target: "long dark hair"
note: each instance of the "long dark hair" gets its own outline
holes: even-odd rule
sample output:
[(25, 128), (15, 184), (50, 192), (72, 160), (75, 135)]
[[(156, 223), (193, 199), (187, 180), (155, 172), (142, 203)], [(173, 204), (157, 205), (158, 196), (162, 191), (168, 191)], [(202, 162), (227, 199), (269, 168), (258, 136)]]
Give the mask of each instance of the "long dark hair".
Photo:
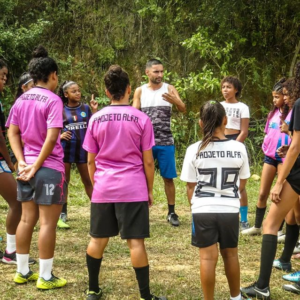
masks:
[(293, 103), (298, 99), (300, 98), (300, 62), (298, 63), (297, 64), (295, 70), (295, 77), (290, 78), (286, 80), (283, 84), (283, 87), (287, 90), (290, 97)]
[(206, 148), (210, 142), (212, 142), (216, 128), (220, 127), (226, 114), (224, 107), (219, 102), (214, 100), (210, 100), (210, 101), (205, 102), (205, 104), (201, 106), (200, 111), (200, 119), (203, 123), (202, 131), (203, 133), (203, 138), (201, 143), (200, 144), (198, 154), (202, 150)]
[(56, 63), (52, 58), (48, 57), (48, 53), (47, 51), (43, 46), (39, 45), (39, 46), (35, 48), (32, 54), (33, 58), (30, 62), (28, 68), (30, 75), (34, 81), (35, 85), (38, 81), (42, 81), (45, 83), (49, 82), (48, 81), (49, 75), (54, 72), (58, 73), (58, 67)]
[(28, 72), (24, 72), (21, 76), (18, 83), (18, 87), (17, 92), (15, 98), (16, 99), (20, 97), (23, 93), (22, 86), (27, 84), (31, 81), (33, 80), (29, 73)]
[[(283, 94), (283, 88), (286, 81), (286, 78), (284, 77), (279, 80), (279, 81), (275, 83), (272, 89), (272, 92), (275, 92), (279, 94)], [(288, 105), (284, 104), (282, 113), (281, 118), (282, 119), (284, 120), (287, 116), (289, 111), (289, 109)], [(272, 111), (269, 113), (267, 119), (270, 120), (274, 115), (278, 108), (274, 105), (273, 106)]]
[(104, 79), (105, 86), (107, 90), (108, 90), (112, 97), (112, 100), (120, 100), (124, 95), (128, 86), (130, 85), (129, 77), (126, 71), (123, 69), (118, 65), (112, 65), (106, 73)]

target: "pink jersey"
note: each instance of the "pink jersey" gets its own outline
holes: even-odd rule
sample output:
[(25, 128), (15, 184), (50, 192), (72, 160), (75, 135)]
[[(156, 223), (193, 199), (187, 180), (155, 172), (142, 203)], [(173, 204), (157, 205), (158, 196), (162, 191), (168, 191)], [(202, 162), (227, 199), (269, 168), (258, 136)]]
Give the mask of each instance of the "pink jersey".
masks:
[[(61, 99), (51, 91), (40, 87), (36, 87), (29, 90), (18, 98), (10, 112), (10, 114), (6, 126), (9, 127), (9, 124), (13, 124), (19, 127), (21, 134), (21, 138), (24, 143), (24, 156), (26, 164), (33, 164), (36, 160), (40, 153), (46, 138), (47, 130), (51, 128), (63, 128), (63, 104)], [(42, 166), (57, 170), (64, 173), (65, 171), (63, 160), (63, 150), (60, 141), (60, 137), (59, 135), (55, 146), (51, 154), (47, 157)]]
[(123, 202), (131, 202), (148, 201), (148, 189), (143, 164), (143, 151), (151, 150), (154, 145), (154, 134), (151, 121), (147, 115), (140, 111), (130, 106), (124, 105), (112, 105), (102, 109), (91, 117), (87, 130), (83, 146), (86, 151), (97, 154), (95, 158), (96, 170), (94, 176), (94, 186), (91, 202), (96, 203)]
[[(290, 143), (290, 139), (288, 134), (282, 133), (280, 132), (281, 118), (280, 120), (281, 114), (278, 108), (271, 119), (268, 119), (265, 128), (265, 132), (266, 134), (262, 145), (262, 149), (265, 155), (270, 157), (275, 160), (282, 162), (284, 161), (284, 158), (280, 158), (277, 153), (276, 151), (280, 146), (285, 145), (289, 145)], [(287, 116), (285, 120), (285, 122), (289, 125), (291, 117), (291, 111), (290, 111)]]

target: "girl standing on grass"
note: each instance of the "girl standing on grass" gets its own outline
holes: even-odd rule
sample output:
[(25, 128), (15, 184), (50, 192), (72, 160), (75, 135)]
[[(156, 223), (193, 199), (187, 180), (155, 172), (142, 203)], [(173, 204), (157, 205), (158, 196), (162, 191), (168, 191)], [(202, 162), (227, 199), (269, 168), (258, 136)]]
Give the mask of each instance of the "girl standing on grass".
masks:
[(154, 134), (151, 121), (147, 115), (135, 108), (129, 105), (129, 100), (131, 89), (128, 75), (118, 64), (110, 67), (104, 78), (106, 94), (111, 99), (111, 104), (92, 116), (89, 123), (83, 146), (88, 153), (88, 167), (93, 186), (93, 192), (91, 200), (90, 233), (91, 239), (87, 249), (86, 257), (89, 276), (89, 286), (86, 300), (99, 300), (103, 292), (99, 286), (99, 274), (104, 251), (110, 237), (116, 236), (120, 233), (122, 239), (126, 239), (130, 252), (131, 260), (136, 276), (140, 290), (141, 300), (165, 300), (165, 297), (157, 297), (150, 294), (149, 281), (149, 264), (143, 239), (149, 237), (149, 207), (152, 203), (153, 197), (154, 164), (152, 150), (154, 143)]
[(224, 134), (227, 119), (225, 109), (219, 102), (211, 100), (205, 103), (200, 109), (200, 126), (203, 132), (203, 140), (188, 147), (182, 168), (181, 179), (187, 183), (187, 195), (192, 209), (192, 245), (199, 247), (200, 261), (200, 274), (204, 300), (214, 300), (215, 270), (218, 259), (218, 242), (224, 263), (225, 271), (230, 290), (231, 300), (241, 300), (240, 287), (240, 270), (238, 256), (239, 216), (239, 192), (242, 192), (250, 175), (247, 153), (244, 144), (226, 138)]
[[(252, 227), (241, 232), (244, 235), (254, 235), (261, 234), (261, 228), (266, 209), (267, 201), (275, 175), (280, 172), (284, 158), (278, 156), (277, 149), (283, 145), (290, 145), (290, 140), (289, 133), (284, 131), (290, 122), (292, 105), (286, 104), (283, 93), (285, 78), (283, 78), (275, 84), (272, 91), (273, 101), (274, 106), (272, 111), (268, 114), (267, 122), (264, 130), (266, 134), (262, 145), (262, 149), (265, 155), (261, 178), (260, 190), (256, 208), (255, 225)], [(278, 236), (283, 236), (282, 229), (283, 223), (278, 233)]]
[[(225, 109), (227, 118), (227, 124), (225, 130), (225, 134), (226, 138), (235, 140), (244, 143), (244, 142), (248, 135), (249, 121), (250, 115), (249, 111), (249, 107), (245, 104), (237, 100), (241, 94), (242, 89), (242, 85), (239, 79), (235, 77), (231, 76), (226, 76), (221, 82), (221, 88), (222, 94), (225, 100), (221, 103)], [(240, 213), (241, 217), (240, 224), (240, 230), (242, 231), (249, 228), (248, 217), (248, 200), (246, 190), (245, 188), (241, 193), (240, 204)]]
[[(84, 185), (87, 196), (91, 199), (92, 191), (93, 189), (91, 181), (89, 177), (87, 165), (87, 152), (82, 147), (88, 123), (91, 115), (97, 111), (98, 103), (92, 98), (91, 102), (92, 112), (89, 106), (81, 102), (81, 92), (77, 83), (73, 81), (64, 81), (59, 89), (59, 95), (64, 104), (63, 119), (63, 131), (60, 136), (62, 145), (64, 152), (64, 160), (66, 181), (69, 185), (70, 179), (71, 167), (72, 163), (76, 163), (76, 165)], [(67, 219), (67, 201), (63, 206), (58, 223), (58, 227), (66, 229), (71, 227), (66, 223)], [(67, 189), (66, 202), (67, 200), (68, 191)]]
[[(253, 297), (260, 299), (271, 299), (269, 286), (273, 262), (277, 248), (277, 236), (278, 230), (282, 222), (290, 210), (294, 208), (298, 201), (300, 193), (300, 99), (295, 102), (292, 112), (291, 119), (289, 126), (292, 136), (292, 140), (287, 152), (286, 158), (278, 175), (275, 185), (272, 189), (270, 195), (272, 202), (269, 212), (263, 224), (263, 234), (260, 264), (260, 271), (258, 280), (249, 286), (241, 289), (242, 293), (246, 296)], [(293, 84), (293, 97), (300, 98), (300, 64), (298, 62), (296, 69), (296, 75)], [(290, 240), (289, 236), (294, 236), (287, 233), (286, 238), (285, 245), (289, 247), (288, 253), (293, 251), (298, 238)], [(284, 289), (295, 293), (300, 294), (300, 281), (292, 285), (283, 285)], [(282, 146), (278, 150), (279, 156), (283, 149), (289, 146)], [(294, 231), (296, 232), (296, 226)]]
[[(56, 237), (56, 227), (62, 206), (65, 201), (65, 193), (66, 185), (64, 173), (63, 152), (60, 142), (59, 135), (63, 125), (62, 117), (63, 111), (63, 106), (60, 98), (53, 93), (58, 83), (58, 67), (55, 61), (49, 57), (45, 48), (38, 46), (33, 53), (33, 58), (29, 64), (29, 72), (35, 83), (35, 87), (25, 93), (17, 100), (11, 113), (11, 120), (8, 134), (10, 143), (18, 161), (18, 168), (17, 187), (18, 199), (22, 204), (22, 217), (16, 232), (17, 256), (17, 271), (14, 278), (15, 283), (22, 284), (32, 281), (37, 281), (36, 285), (38, 289), (50, 289), (62, 287), (67, 283), (65, 279), (56, 277), (52, 274), (53, 260)], [(33, 230), (39, 218), (40, 228), (38, 240), (39, 256), (39, 274), (32, 272), (28, 266), (29, 253)], [(24, 150), (21, 143), (24, 142)]]

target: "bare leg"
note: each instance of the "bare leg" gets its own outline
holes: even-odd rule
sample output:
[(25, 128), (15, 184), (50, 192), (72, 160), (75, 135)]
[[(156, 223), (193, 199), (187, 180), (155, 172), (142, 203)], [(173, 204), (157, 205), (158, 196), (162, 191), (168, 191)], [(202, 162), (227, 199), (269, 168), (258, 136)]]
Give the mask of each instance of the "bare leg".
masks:
[(39, 212), (38, 207), (33, 200), (25, 202), (22, 202), (22, 213), (21, 220), (17, 229), (16, 235), (16, 239), (17, 253), (20, 254), (28, 254), (30, 250), (30, 246), (31, 242), (33, 229), (36, 224), (39, 217)]
[(95, 238), (91, 237), (87, 250), (87, 254), (92, 257), (98, 259), (102, 258), (106, 246), (107, 246), (109, 239), (110, 238)]
[(215, 277), (215, 270), (218, 258), (218, 250), (217, 243), (213, 245), (205, 248), (201, 248), (199, 249), (200, 257), (200, 278), (204, 296), (204, 300), (212, 300), (214, 299)]
[(9, 209), (6, 220), (6, 232), (11, 235), (15, 235), (16, 233), (17, 228), (21, 218), (22, 209), (21, 208), (21, 204), (17, 199), (17, 185), (15, 180), (11, 173), (1, 173), (0, 176), (0, 183), (1, 181), (0, 190), (0, 195), (5, 199), (9, 206)]
[(148, 260), (146, 251), (144, 243), (144, 239), (128, 239), (127, 242), (128, 246), (130, 250), (131, 259), (132, 265), (133, 267), (138, 268), (144, 267), (148, 265)]
[(173, 179), (165, 178), (163, 177), (164, 182), (165, 190), (166, 195), (168, 204), (171, 205), (175, 205), (175, 188), (174, 181)]
[(237, 297), (240, 293), (240, 268), (238, 256), (238, 249), (236, 248), (228, 248), (220, 250), (224, 262), (225, 272), (229, 286), (230, 289), (230, 293), (231, 297)]
[(40, 259), (48, 259), (53, 258), (56, 241), (56, 232), (57, 222), (59, 218), (61, 211), (61, 205), (57, 204), (53, 204), (51, 205), (39, 205), (40, 223), (40, 228), (38, 241), (39, 251), (39, 255)]
[(66, 194), (65, 198), (66, 200), (66, 204), (68, 200), (68, 188), (70, 180), (71, 164), (72, 163), (64, 163), (65, 167), (65, 179), (67, 183)]
[(89, 175), (87, 165), (86, 163), (82, 163), (80, 164), (78, 163), (76, 164), (81, 177), (82, 182), (84, 185), (85, 190), (87, 195), (88, 195), (89, 199), (91, 199), (93, 190), (93, 188)]

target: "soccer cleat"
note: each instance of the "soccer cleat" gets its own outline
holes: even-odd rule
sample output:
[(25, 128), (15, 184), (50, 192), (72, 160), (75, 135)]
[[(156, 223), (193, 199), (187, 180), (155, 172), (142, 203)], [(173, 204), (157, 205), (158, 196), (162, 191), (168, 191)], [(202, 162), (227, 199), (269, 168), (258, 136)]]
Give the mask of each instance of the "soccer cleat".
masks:
[(248, 222), (244, 221), (240, 221), (240, 230), (241, 232), (250, 228), (250, 226)]
[(41, 277), (38, 278), (37, 283), (36, 285), (38, 289), (47, 290), (51, 289), (60, 288), (66, 285), (67, 281), (65, 279), (56, 277), (52, 273), (52, 277), (48, 280), (46, 280)]
[[(154, 295), (151, 295), (152, 299), (151, 297), (151, 300), (167, 300), (167, 298), (163, 296), (158, 297)], [(140, 298), (140, 300), (146, 300), (144, 298)]]
[(285, 280), (293, 282), (297, 282), (300, 281), (300, 271), (295, 272), (290, 274), (284, 275), (281, 277)]
[(242, 230), (241, 233), (243, 235), (250, 235), (248, 236), (257, 235), (261, 235), (262, 229), (260, 228), (256, 228), (254, 225), (253, 227), (246, 229)]
[(57, 227), (60, 229), (70, 229), (70, 226), (64, 222), (60, 217), (57, 223)]
[(289, 284), (283, 285), (283, 289), (290, 292), (300, 295), (300, 285), (299, 283), (295, 283), (293, 284)]
[(67, 219), (67, 214), (65, 213), (61, 213), (60, 215), (60, 219), (65, 223), (66, 223), (68, 218)]
[(273, 263), (273, 267), (275, 267), (277, 269), (282, 270), (287, 272), (291, 272), (292, 267), (291, 266), (291, 262), (285, 263), (281, 262), (278, 258), (277, 260), (274, 260)]
[(37, 281), (38, 277), (39, 277), (38, 273), (33, 273), (30, 269), (29, 272), (25, 275), (22, 274), (18, 272), (17, 271), (14, 277), (14, 282), (18, 284), (24, 284), (28, 282), (29, 281)]
[(173, 226), (179, 226), (180, 224), (180, 220), (179, 222), (178, 215), (175, 213), (170, 213), (167, 217), (167, 221)]
[(280, 243), (284, 243), (285, 241), (286, 235), (281, 231), (279, 231), (277, 235), (278, 237), (277, 242)]
[[(2, 262), (8, 264), (15, 264), (15, 265), (17, 264), (16, 253), (17, 252), (7, 253), (5, 250), (5, 254), (4, 252), (2, 259)], [(29, 259), (28, 264), (31, 265), (36, 263), (36, 259), (35, 261), (34, 259), (29, 257)]]
[(270, 291), (269, 287), (263, 288), (265, 289), (260, 289), (256, 286), (256, 282), (251, 285), (247, 287), (243, 288), (240, 289), (243, 297), (252, 297), (258, 299), (269, 300), (271, 299), (270, 295)]
[(99, 286), (99, 291), (97, 294), (96, 292), (87, 290), (86, 295), (87, 295), (86, 300), (99, 300), (101, 298), (102, 294), (102, 290)]

